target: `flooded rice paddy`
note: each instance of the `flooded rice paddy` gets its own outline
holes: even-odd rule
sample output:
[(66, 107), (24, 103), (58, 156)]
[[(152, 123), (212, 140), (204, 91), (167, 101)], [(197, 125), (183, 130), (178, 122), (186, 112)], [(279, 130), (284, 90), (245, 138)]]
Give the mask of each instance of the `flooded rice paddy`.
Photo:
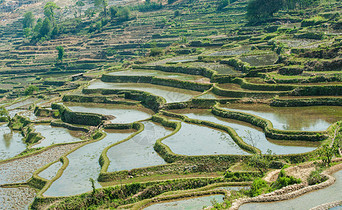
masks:
[(95, 113), (98, 114), (106, 115), (110, 115), (115, 117), (114, 119), (110, 120), (112, 123), (130, 123), (141, 120), (147, 119), (151, 117), (153, 113), (152, 111), (148, 109), (141, 106), (132, 106), (114, 105), (110, 105), (88, 104), (80, 104), (68, 103), (64, 103), (69, 109), (75, 112)]
[[(190, 75), (186, 74), (178, 73), (165, 72), (156, 70), (145, 70), (133, 69), (135, 70), (118, 71), (109, 73), (109, 75), (122, 76), (154, 76), (162, 78), (167, 78), (183, 80), (195, 80), (204, 79), (204, 77), (197, 75)], [(208, 79), (207, 79), (208, 81), (210, 80)]]
[(262, 104), (230, 104), (225, 106), (222, 106), (222, 108), (234, 111), (238, 111), (247, 113), (255, 115), (263, 118), (268, 120), (272, 122), (274, 128), (284, 130), (292, 130), (315, 131), (321, 131), (325, 130), (332, 124), (342, 119), (342, 107), (332, 106), (320, 106), (298, 107), (272, 107), (268, 105)]
[[(119, 132), (118, 130), (114, 133), (107, 133), (107, 136), (103, 139), (99, 141), (92, 143), (87, 144), (66, 156), (69, 160), (69, 164), (65, 170), (60, 178), (56, 180), (44, 194), (46, 196), (66, 196), (80, 194), (92, 190), (90, 178), (97, 180), (101, 168), (99, 162), (100, 155), (104, 149), (110, 145), (120, 141), (128, 137), (132, 133), (125, 131)], [(95, 180), (95, 186), (100, 188), (100, 184)]]
[(32, 104), (38, 100), (35, 98), (29, 98), (18, 102), (8, 106), (6, 106), (7, 111), (8, 110), (17, 109), (17, 108), (27, 106)]
[(28, 181), (32, 176), (33, 172), (44, 166), (49, 163), (53, 162), (59, 159), (63, 155), (79, 146), (80, 146), (81, 142), (77, 144), (67, 145), (59, 145), (34, 155), (19, 159), (15, 159), (7, 162), (0, 163), (0, 184), (17, 183), (22, 183)]
[(31, 147), (33, 148), (46, 147), (54, 144), (67, 143), (76, 142), (81, 141), (81, 137), (86, 133), (79, 131), (75, 131), (69, 130), (65, 128), (59, 127), (55, 127), (48, 124), (36, 124), (38, 125), (34, 125), (34, 129), (41, 134), (44, 138), (39, 142), (33, 146)]
[(166, 162), (154, 151), (153, 147), (157, 139), (159, 139), (171, 133), (173, 131), (165, 129), (163, 126), (148, 121), (142, 122), (144, 125), (144, 130), (140, 133), (127, 141), (117, 145), (113, 147), (108, 150), (107, 155), (111, 162), (108, 168), (108, 172), (118, 171), (123, 170), (130, 170), (136, 168), (146, 167), (151, 166), (165, 164)]
[(210, 56), (230, 56), (239, 55), (249, 52), (251, 50), (250, 47), (251, 46), (243, 46), (239, 48), (235, 48), (230, 50), (215, 52), (208, 55)]
[(211, 195), (213, 196), (208, 196), (198, 197), (181, 200), (177, 200), (175, 201), (158, 203), (144, 208), (146, 210), (160, 210), (158, 209), (172, 210), (179, 209), (177, 210), (183, 209), (190, 210), (194, 210), (203, 209), (203, 207), (213, 206), (213, 202), (223, 202), (223, 200), (225, 196), (223, 195)]
[(19, 154), (26, 149), (26, 145), (23, 141), (23, 136), (18, 132), (13, 131), (5, 124), (0, 125), (0, 160), (3, 160), (11, 158)]
[(257, 66), (272, 65), (276, 62), (278, 58), (277, 54), (273, 53), (268, 53), (270, 54), (252, 55), (239, 57), (241, 61), (249, 63), (252, 66)]
[(88, 86), (88, 89), (111, 89), (132, 90), (138, 90), (148, 92), (155, 95), (163, 97), (166, 101), (167, 103), (188, 101), (189, 100), (195, 96), (200, 94), (200, 92), (188, 90), (177, 88), (165, 86), (156, 85), (143, 83), (107, 83), (100, 81), (95, 81)]
[(209, 121), (227, 126), (233, 128), (240, 137), (247, 143), (260, 149), (262, 153), (266, 153), (269, 150), (276, 154), (290, 154), (303, 153), (311, 151), (317, 148), (321, 144), (312, 142), (288, 141), (272, 140), (267, 138), (262, 130), (247, 123), (229, 119), (218, 117), (214, 115), (208, 110), (179, 110), (174, 112), (180, 113), (192, 119), (197, 119), (202, 120)]
[(61, 167), (62, 167), (63, 163), (59, 161), (55, 163), (54, 163), (44, 170), (38, 174), (39, 176), (48, 180), (50, 180), (55, 177), (58, 171)]
[(208, 68), (214, 70), (219, 74), (237, 75), (239, 75), (242, 73), (235, 70), (234, 67), (228, 65), (217, 63), (211, 63), (199, 62), (198, 62), (191, 63), (191, 66), (194, 67)]
[(236, 154), (242, 155), (245, 154), (249, 154), (240, 148), (227, 133), (219, 130), (199, 125), (182, 122), (181, 124), (181, 128), (178, 132), (162, 141), (165, 144), (170, 147), (170, 148), (174, 153), (184, 155), (201, 155)]
[(4, 188), (0, 187), (0, 209), (8, 210), (11, 209), (28, 209), (29, 206), (33, 201), (36, 194), (35, 190), (31, 188), (27, 187), (9, 188)]

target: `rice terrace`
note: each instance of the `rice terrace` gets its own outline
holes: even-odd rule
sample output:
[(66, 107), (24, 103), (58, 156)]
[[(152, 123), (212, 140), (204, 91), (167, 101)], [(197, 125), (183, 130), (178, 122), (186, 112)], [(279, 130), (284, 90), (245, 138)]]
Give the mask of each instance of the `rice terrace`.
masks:
[(0, 0), (0, 209), (246, 209), (342, 209), (342, 2), (338, 0)]

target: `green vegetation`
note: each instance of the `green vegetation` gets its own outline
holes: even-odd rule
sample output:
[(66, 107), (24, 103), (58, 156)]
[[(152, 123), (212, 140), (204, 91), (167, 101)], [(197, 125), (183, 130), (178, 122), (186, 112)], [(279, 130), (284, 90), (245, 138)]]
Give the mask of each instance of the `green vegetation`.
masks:
[(64, 48), (61, 46), (57, 46), (56, 49), (58, 52), (57, 62), (63, 63), (61, 62), (63, 62), (64, 52)]
[[(49, 208), (64, 209), (97, 209), (116, 208), (139, 209), (156, 202), (188, 197), (229, 193), (216, 187), (229, 185), (240, 186), (251, 185), (251, 189), (234, 192), (224, 203), (212, 202), (216, 209), (229, 208), (236, 198), (253, 197), (291, 185), (301, 183), (299, 179), (286, 175), (284, 166), (291, 168), (298, 164), (314, 161), (323, 168), (333, 166), (335, 157), (340, 157), (342, 142), (341, 122), (326, 122), (331, 127), (312, 131), (309, 123), (303, 130), (288, 130), (286, 116), (281, 129), (275, 129), (271, 121), (243, 111), (225, 110), (222, 105), (229, 103), (260, 103), (278, 107), (302, 106), (305, 111), (307, 106), (342, 106), (342, 81), (341, 64), (342, 38), (338, 31), (342, 28), (341, 14), (338, 10), (342, 5), (340, 1), (296, 0), (222, 0), (208, 1), (178, 0), (111, 3), (106, 0), (80, 1), (59, 3), (48, 2), (44, 5), (30, 5), (32, 12), (22, 12), (20, 7), (13, 11), (13, 17), (23, 17), (17, 21), (0, 15), (5, 26), (0, 26), (1, 43), (0, 50), (1, 73), (0, 78), (0, 122), (7, 122), (10, 128), (21, 133), (28, 148), (19, 156), (24, 160), (31, 155), (44, 155), (66, 150), (61, 159), (63, 163), (51, 180), (40, 178), (38, 172), (45, 170), (48, 166), (42, 166), (32, 176), (28, 184), (39, 191), (31, 208), (43, 208), (51, 204)], [(97, 167), (101, 167), (101, 172), (91, 179), (86, 177), (83, 184), (90, 192), (73, 196), (52, 198), (42, 196), (73, 162), (68, 155), (78, 151), (82, 144), (102, 143), (112, 132), (133, 132), (130, 136), (99, 148), (101, 155), (93, 156)], [(233, 144), (243, 150), (245, 155), (220, 154), (191, 156), (176, 154), (164, 140), (180, 130), (183, 123), (191, 123), (197, 126), (206, 126), (230, 136)], [(144, 129), (140, 122), (116, 123), (116, 116), (71, 111), (61, 103), (70, 101), (79, 103), (132, 105), (151, 109), (155, 113), (150, 121), (164, 127), (167, 136), (157, 140), (150, 136), (138, 136)], [(144, 145), (145, 140), (153, 141), (149, 152), (161, 160), (160, 165), (116, 171), (107, 171), (116, 154), (110, 154), (110, 149), (127, 142), (136, 136), (137, 146)], [(33, 127), (36, 122), (43, 122), (73, 130), (87, 132), (82, 143), (61, 144), (42, 149), (29, 147), (43, 138)], [(276, 155), (271, 152), (264, 154), (251, 137), (239, 136), (239, 132), (219, 121), (253, 129), (265, 135), (270, 144), (282, 145), (288, 148), (305, 147), (309, 148), (306, 153)], [(312, 172), (307, 181), (311, 186), (327, 180), (322, 168)], [(281, 169), (277, 180), (269, 184), (263, 177), (273, 169)], [(197, 91), (190, 100), (184, 99), (190, 90)], [(115, 88), (116, 83), (122, 83), (128, 90)], [(6, 108), (14, 115), (19, 110), (26, 110), (10, 118)], [(212, 116), (202, 115), (199, 109), (203, 109)], [(95, 189), (98, 183), (108, 187)], [(166, 103), (171, 99), (177, 98), (176, 103)], [(132, 154), (129, 147), (123, 154)], [(191, 115), (204, 117), (195, 120)], [(170, 87), (182, 90), (173, 92)], [(5, 141), (11, 141), (8, 134)], [(153, 129), (147, 135), (153, 135)]]
[(256, 197), (256, 196), (274, 191), (280, 189), (289, 185), (297, 184), (301, 183), (301, 179), (297, 179), (291, 176), (287, 176), (283, 168), (281, 170), (276, 181), (270, 184), (269, 184), (264, 180), (260, 178), (255, 179), (252, 184), (251, 189), (246, 193), (248, 194), (252, 197)]
[(0, 107), (0, 122), (5, 122), (9, 121), (8, 111), (7, 111), (5, 107), (1, 106)]
[(312, 171), (310, 174), (310, 175), (307, 180), (309, 185), (313, 185), (318, 184), (327, 180), (327, 177), (322, 175), (322, 170), (320, 169), (319, 169)]
[(24, 92), (25, 95), (31, 95), (39, 90), (38, 87), (34, 86), (35, 85), (31, 85), (27, 87)]
[[(272, 17), (274, 13), (278, 12), (281, 9), (295, 10), (296, 9), (302, 9), (313, 6), (318, 4), (319, 0), (250, 0), (248, 4), (247, 11), (247, 18), (249, 22), (253, 24), (262, 22), (267, 20)], [(304, 26), (306, 26), (305, 23)]]

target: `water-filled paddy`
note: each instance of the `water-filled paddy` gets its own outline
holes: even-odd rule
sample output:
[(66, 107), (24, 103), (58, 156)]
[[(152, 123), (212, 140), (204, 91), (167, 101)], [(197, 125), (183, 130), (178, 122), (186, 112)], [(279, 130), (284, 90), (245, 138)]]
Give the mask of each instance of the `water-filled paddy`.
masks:
[(161, 138), (171, 133), (172, 131), (166, 129), (160, 125), (148, 121), (146, 122), (142, 122), (144, 125), (144, 130), (140, 133), (129, 140), (113, 147), (108, 150), (107, 155), (111, 162), (108, 168), (108, 172), (118, 171), (123, 170), (130, 170), (136, 168), (165, 164), (165, 161), (154, 151), (153, 147), (156, 140)]
[(37, 117), (32, 110), (26, 110), (28, 111), (21, 112), (20, 115), (25, 117), (31, 120), (32, 121), (34, 121), (38, 119)]
[(197, 67), (208, 68), (214, 70), (219, 74), (239, 75), (241, 74), (241, 73), (235, 70), (234, 67), (228, 65), (217, 63), (211, 63), (199, 62), (195, 62), (190, 64), (192, 65), (190, 66)]
[(81, 139), (80, 139), (84, 134), (84, 132), (79, 131), (75, 131), (69, 130), (65, 128), (59, 127), (54, 127), (48, 124), (36, 124), (38, 125), (34, 125), (34, 129), (41, 134), (44, 138), (39, 142), (33, 146), (31, 147), (35, 148), (42, 147), (46, 147), (55, 144), (64, 143), (68, 143), (81, 141)]
[(0, 163), (0, 184), (16, 183), (20, 183), (27, 182), (32, 176), (33, 172), (49, 163), (59, 160), (60, 157), (67, 152), (81, 145), (81, 143), (75, 143), (77, 144), (62, 145), (58, 145), (52, 148), (46, 150), (40, 153), (36, 153), (35, 155), (28, 156), (24, 158), (15, 159), (7, 162)]
[(249, 154), (241, 149), (233, 140), (228, 133), (215, 129), (199, 125), (182, 122), (182, 127), (178, 132), (162, 141), (165, 144), (170, 147), (170, 148), (174, 153), (184, 155), (205, 155), (228, 154)]
[(0, 160), (3, 160), (14, 157), (26, 149), (26, 144), (22, 141), (23, 137), (22, 136), (19, 132), (15, 132), (13, 131), (8, 127), (4, 124), (0, 125)]
[(146, 210), (153, 210), (166, 209), (164, 210), (173, 209), (185, 209), (190, 210), (195, 209), (193, 210), (201, 209), (206, 206), (213, 206), (212, 202), (215, 201), (221, 203), (223, 202), (224, 196), (225, 195), (211, 195), (213, 196), (208, 196), (192, 198), (168, 202), (164, 202), (155, 204), (147, 207)]
[(259, 66), (268, 65), (272, 65), (276, 62), (278, 58), (277, 54), (273, 53), (268, 53), (270, 54), (254, 55), (244, 56), (240, 57), (240, 59), (241, 61), (249, 63), (252, 66)]
[(302, 153), (311, 151), (315, 149), (319, 146), (319, 143), (310, 142), (292, 141), (284, 141), (267, 139), (263, 131), (262, 130), (247, 123), (229, 119), (218, 117), (214, 115), (208, 110), (174, 110), (173, 112), (181, 113), (190, 118), (208, 121), (228, 126), (234, 129), (236, 132), (245, 142), (258, 148), (263, 152), (261, 153), (266, 153), (269, 149), (276, 154), (291, 154)]
[(130, 123), (141, 120), (147, 119), (151, 117), (153, 113), (154, 112), (150, 110), (141, 106), (134, 106), (112, 105), (90, 104), (88, 104), (63, 103), (69, 108), (69, 109), (75, 112), (95, 113), (105, 115), (111, 115), (115, 117), (114, 119), (110, 120), (113, 123)]
[(308, 193), (296, 198), (289, 200), (277, 202), (263, 203), (252, 203), (243, 205), (238, 209), (243, 210), (268, 210), (279, 209), (283, 210), (292, 209), (304, 209), (302, 210), (310, 209), (316, 206), (326, 203), (335, 201), (342, 200), (342, 195), (341, 191), (342, 187), (342, 170), (341, 170), (333, 175), (336, 179), (336, 182), (332, 185), (326, 188), (316, 191)]
[(35, 102), (36, 101), (38, 100), (35, 98), (29, 98), (24, 100), (23, 100), (19, 102), (18, 102), (6, 107), (7, 110), (10, 110), (25, 106), (26, 106)]
[(55, 163), (54, 163), (44, 170), (38, 174), (40, 177), (50, 180), (54, 177), (55, 177), (59, 169), (62, 167), (63, 163), (59, 161)]
[(177, 102), (182, 102), (190, 100), (193, 97), (200, 94), (200, 92), (188, 90), (177, 88), (165, 86), (156, 85), (144, 83), (107, 83), (100, 81), (95, 81), (88, 86), (88, 89), (113, 89), (134, 90), (138, 90), (148, 92), (153, 94), (159, 96), (163, 97), (168, 103)]
[(1, 188), (0, 186), (0, 209), (28, 209), (29, 206), (33, 201), (36, 193), (34, 189), (28, 187), (8, 188)]
[(285, 39), (281, 40), (276, 40), (286, 44), (287, 46), (291, 48), (295, 47), (304, 48), (313, 48), (318, 47), (318, 45), (322, 43), (316, 40), (308, 39)]
[[(123, 76), (154, 76), (162, 78), (169, 78), (183, 80), (195, 80), (204, 79), (204, 77), (197, 75), (191, 75), (179, 73), (175, 73), (159, 71), (155, 70), (144, 70), (134, 69), (136, 70), (131, 70), (112, 72), (108, 74), (110, 75)], [(208, 79), (207, 79), (208, 81), (210, 80)]]
[[(120, 141), (128, 137), (132, 133), (125, 131), (120, 132), (116, 129), (116, 133), (107, 133), (107, 136), (103, 139), (99, 141), (85, 145), (68, 155), (69, 163), (68, 167), (64, 171), (61, 177), (54, 182), (50, 187), (43, 195), (50, 196), (65, 196), (78, 194), (86, 192), (91, 190), (91, 183), (88, 179), (92, 178), (96, 180), (100, 172), (99, 158), (104, 148), (112, 144)], [(100, 186), (95, 180), (95, 186), (100, 188)]]
[(250, 186), (222, 186), (224, 187), (219, 187), (216, 189), (224, 189), (230, 191), (238, 191), (244, 189), (242, 190), (246, 190), (250, 189)]
[(210, 56), (227, 56), (240, 55), (246, 53), (250, 51), (250, 46), (243, 46), (239, 48), (235, 48), (230, 50), (215, 52), (209, 55)]
[(223, 107), (233, 111), (238, 111), (252, 114), (263, 118), (271, 121), (274, 128), (278, 129), (287, 130), (319, 131), (326, 130), (329, 126), (337, 121), (342, 120), (342, 107), (332, 106), (320, 106), (298, 107), (272, 107), (268, 105), (262, 104), (230, 104)]
[(21, 109), (13, 109), (8, 111), (8, 115), (12, 118), (17, 114), (23, 112), (27, 110)]

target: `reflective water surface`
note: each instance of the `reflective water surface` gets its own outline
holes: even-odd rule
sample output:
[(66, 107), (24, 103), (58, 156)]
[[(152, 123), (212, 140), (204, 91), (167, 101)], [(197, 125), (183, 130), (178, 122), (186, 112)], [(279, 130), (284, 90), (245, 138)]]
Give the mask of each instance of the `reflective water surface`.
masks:
[(215, 129), (204, 126), (182, 122), (182, 126), (180, 130), (175, 134), (161, 141), (168, 146), (174, 153), (184, 155), (204, 155), (227, 154), (249, 154), (240, 148), (233, 140), (228, 133)]
[(37, 124), (33, 126), (37, 133), (38, 131), (45, 138), (41, 140), (41, 141), (31, 147), (35, 148), (42, 147), (46, 147), (54, 144), (65, 143), (76, 142), (81, 141), (81, 137), (86, 133), (79, 131), (74, 131), (61, 127), (55, 127), (48, 124)]
[(159, 139), (171, 133), (173, 131), (168, 130), (163, 127), (152, 122), (146, 121), (148, 122), (142, 122), (145, 126), (143, 131), (129, 140), (113, 147), (108, 150), (107, 155), (111, 162), (108, 168), (108, 172), (124, 170), (130, 170), (136, 168), (146, 167), (151, 166), (165, 164), (166, 162), (154, 151), (153, 147), (157, 139)]
[(181, 210), (194, 210), (203, 209), (203, 207), (213, 206), (212, 202), (216, 201), (217, 202), (223, 202), (224, 196), (225, 195), (211, 195), (213, 196), (208, 196), (192, 198), (168, 202), (159, 203), (149, 206), (143, 209), (150, 210), (157, 210), (161, 209), (170, 210), (176, 209)]
[(175, 102), (182, 102), (190, 100), (193, 97), (200, 94), (200, 92), (188, 90), (177, 88), (165, 86), (149, 84), (145, 83), (107, 83), (100, 81), (95, 81), (88, 86), (88, 89), (119, 89), (134, 90), (138, 90), (148, 92), (161, 97), (165, 98), (166, 102), (170, 103)]
[(114, 119), (110, 120), (112, 123), (130, 123), (141, 120), (147, 119), (151, 117), (153, 113), (152, 111), (148, 109), (141, 106), (134, 106), (112, 105), (90, 104), (88, 104), (63, 103), (69, 108), (69, 109), (75, 112), (95, 113), (105, 115), (110, 115), (115, 117)]
[(189, 109), (187, 110), (173, 110), (173, 112), (181, 113), (190, 118), (195, 119), (210, 121), (216, 123), (228, 126), (234, 129), (236, 132), (245, 142), (258, 148), (264, 153), (265, 153), (269, 150), (276, 154), (292, 154), (308, 152), (314, 150), (321, 144), (312, 142), (288, 141), (284, 141), (267, 139), (263, 131), (259, 128), (253, 126), (247, 123), (229, 119), (218, 117), (214, 115), (208, 110), (201, 110)]
[(22, 135), (18, 132), (13, 131), (5, 124), (0, 124), (0, 160), (3, 160), (14, 157), (26, 149), (26, 145), (23, 141), (22, 139), (23, 139)]
[(95, 181), (95, 187), (101, 187), (96, 180), (100, 172), (99, 158), (104, 148), (112, 144), (122, 140), (128, 137), (132, 133), (126, 133), (127, 131), (119, 134), (117, 130), (116, 133), (107, 133), (107, 136), (103, 139), (99, 141), (93, 143), (87, 144), (68, 155), (69, 163), (68, 167), (64, 171), (61, 177), (54, 182), (50, 187), (43, 195), (50, 196), (65, 196), (78, 194), (86, 192), (92, 189), (90, 180), (88, 179), (93, 178)]
[(154, 76), (162, 78), (169, 78), (183, 80), (195, 80), (203, 78), (202, 76), (196, 75), (191, 75), (179, 73), (166, 72), (155, 70), (147, 70), (133, 69), (135, 70), (118, 71), (109, 73), (109, 75), (128, 76)]
[(51, 165), (47, 168), (38, 174), (39, 176), (48, 180), (50, 180), (54, 177), (55, 177), (59, 169), (62, 167), (63, 163), (59, 161)]
[(252, 114), (263, 118), (271, 121), (274, 128), (278, 129), (287, 130), (319, 131), (326, 130), (329, 126), (337, 121), (342, 120), (342, 107), (332, 106), (320, 106), (298, 107), (272, 107), (268, 105), (262, 104), (231, 104), (224, 106), (221, 108), (226, 108), (230, 110), (243, 112)]

